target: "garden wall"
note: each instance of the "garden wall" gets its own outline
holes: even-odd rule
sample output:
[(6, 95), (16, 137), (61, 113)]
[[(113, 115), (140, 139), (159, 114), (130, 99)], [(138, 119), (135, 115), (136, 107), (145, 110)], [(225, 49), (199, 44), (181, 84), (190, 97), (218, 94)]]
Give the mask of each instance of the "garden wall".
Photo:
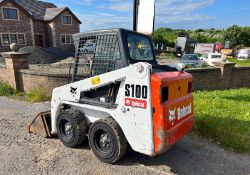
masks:
[(50, 95), (51, 95), (52, 90), (56, 87), (62, 86), (63, 85), (68, 84), (68, 75), (53, 74), (43, 73), (43, 74), (32, 71), (26, 70), (21, 70), (19, 75), (22, 89), (19, 90), (26, 92), (31, 90), (35, 88), (40, 88)]
[(221, 89), (221, 69), (219, 68), (203, 68), (201, 69), (191, 69), (186, 71), (190, 73), (191, 73), (193, 77), (193, 90), (212, 90)]
[(5, 65), (1, 65), (0, 63), (0, 80), (7, 81), (7, 73), (6, 66)]
[[(69, 80), (68, 75), (58, 74), (53, 74), (46, 71), (40, 72), (32, 69), (31, 71), (28, 66), (27, 55), (23, 55), (10, 53), (5, 55), (6, 66), (0, 64), (0, 79), (4, 80), (9, 82), (12, 86), (21, 91), (29, 91), (35, 88), (39, 87), (49, 94), (51, 94), (53, 88), (67, 84)], [(250, 87), (250, 67), (235, 67), (235, 63), (224, 63), (220, 62), (222, 63), (217, 63), (217, 68), (210, 68), (190, 69), (186, 71), (193, 75), (193, 91), (202, 90), (210, 90), (225, 89), (245, 87)]]
[(250, 87), (250, 67), (233, 67), (233, 69), (230, 84), (231, 82), (231, 88), (248, 87)]

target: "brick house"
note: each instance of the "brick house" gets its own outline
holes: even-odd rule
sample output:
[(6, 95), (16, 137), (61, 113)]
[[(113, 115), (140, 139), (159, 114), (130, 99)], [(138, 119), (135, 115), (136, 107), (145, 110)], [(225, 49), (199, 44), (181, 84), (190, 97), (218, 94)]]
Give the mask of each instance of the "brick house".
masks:
[(0, 52), (9, 51), (9, 45), (12, 43), (17, 43), (21, 47), (26, 46), (49, 47), (58, 47), (69, 51), (73, 51), (74, 47), (72, 38), (72, 34), (80, 32), (80, 26), (81, 22), (73, 13), (68, 7), (62, 8), (57, 8), (57, 6), (51, 3), (34, 0), (0, 0)]

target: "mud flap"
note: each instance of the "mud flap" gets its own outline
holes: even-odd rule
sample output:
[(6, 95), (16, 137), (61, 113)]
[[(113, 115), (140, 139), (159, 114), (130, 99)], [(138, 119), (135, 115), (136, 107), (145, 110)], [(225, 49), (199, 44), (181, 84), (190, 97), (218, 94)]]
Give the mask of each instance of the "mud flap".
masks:
[(47, 138), (50, 138), (54, 136), (54, 135), (51, 134), (51, 112), (49, 111), (45, 111), (47, 112), (42, 112), (36, 115), (36, 116), (28, 126), (28, 132), (37, 135)]

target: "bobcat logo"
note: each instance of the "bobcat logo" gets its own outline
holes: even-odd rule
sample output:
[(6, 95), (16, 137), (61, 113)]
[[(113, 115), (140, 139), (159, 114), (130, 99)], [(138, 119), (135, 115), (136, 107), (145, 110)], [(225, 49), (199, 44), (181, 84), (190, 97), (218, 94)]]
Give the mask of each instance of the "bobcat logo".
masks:
[(176, 108), (173, 110), (169, 110), (169, 120), (172, 125), (174, 124), (174, 120), (176, 119)]
[(70, 92), (73, 94), (76, 94), (77, 92), (77, 88), (71, 87), (69, 88), (71, 88)]

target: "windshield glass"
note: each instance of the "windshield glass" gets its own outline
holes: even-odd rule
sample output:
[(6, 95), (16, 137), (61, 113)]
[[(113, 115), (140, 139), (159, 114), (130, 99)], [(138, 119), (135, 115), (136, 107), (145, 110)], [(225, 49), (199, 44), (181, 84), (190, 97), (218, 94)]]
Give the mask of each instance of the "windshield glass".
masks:
[(211, 55), (211, 58), (214, 59), (219, 59), (223, 56), (221, 55)]
[(136, 60), (147, 61), (149, 61), (153, 60), (153, 53), (152, 48), (150, 42), (148, 38), (137, 34), (129, 33), (127, 39), (129, 51), (131, 59)]
[(183, 55), (182, 60), (198, 60), (198, 56), (196, 55)]

